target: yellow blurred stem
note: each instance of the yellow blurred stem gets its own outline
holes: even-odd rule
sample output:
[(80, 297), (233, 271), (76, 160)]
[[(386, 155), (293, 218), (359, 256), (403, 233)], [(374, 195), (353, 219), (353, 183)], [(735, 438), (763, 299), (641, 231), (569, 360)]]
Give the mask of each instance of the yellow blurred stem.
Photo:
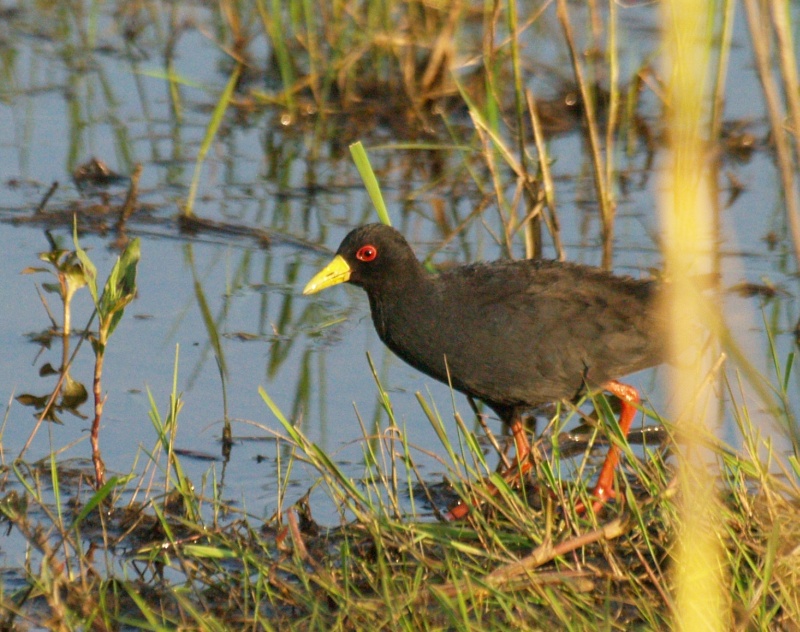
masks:
[(675, 598), (674, 628), (680, 630), (727, 630), (730, 619), (721, 538), (721, 510), (716, 491), (716, 465), (711, 454), (702, 448), (696, 438), (705, 435), (709, 411), (716, 410), (714, 393), (705, 377), (716, 359), (703, 349), (714, 351), (716, 345), (703, 345), (707, 330), (716, 339), (711, 323), (701, 306), (702, 296), (692, 279), (693, 275), (713, 270), (714, 236), (712, 230), (712, 208), (707, 140), (710, 106), (708, 82), (712, 31), (707, 19), (713, 12), (708, 0), (669, 0), (663, 4), (665, 50), (668, 56), (670, 154), (661, 202), (666, 264), (671, 283), (666, 307), (671, 325), (670, 352), (677, 368), (672, 386), (673, 418), (677, 420), (681, 526), (678, 531), (672, 567)]

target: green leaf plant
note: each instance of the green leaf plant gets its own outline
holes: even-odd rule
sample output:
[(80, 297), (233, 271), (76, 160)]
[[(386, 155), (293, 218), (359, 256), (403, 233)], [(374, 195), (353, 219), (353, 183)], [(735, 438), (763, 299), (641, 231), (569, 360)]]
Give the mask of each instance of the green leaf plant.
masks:
[(82, 268), (75, 252), (62, 248), (47, 230), (45, 234), (50, 246), (49, 250), (38, 254), (39, 259), (47, 266), (30, 266), (21, 271), (25, 274), (47, 273), (55, 277), (55, 282), (42, 282), (41, 287), (45, 293), (57, 295), (62, 303), (62, 323), (60, 327), (49, 309), (45, 296), (40, 293), (40, 297), (51, 321), (50, 330), (37, 334), (35, 340), (43, 346), (49, 347), (53, 339), (60, 338), (62, 348), (60, 365), (57, 369), (48, 362), (40, 367), (39, 373), (42, 377), (56, 375), (60, 376), (56, 385), (50, 392), (43, 395), (23, 393), (15, 398), (20, 404), (34, 408), (39, 419), (23, 451), (27, 449), (41, 424), (44, 420), (62, 424), (59, 416), (62, 411), (67, 411), (84, 419), (78, 408), (88, 399), (88, 393), (84, 385), (70, 376), (70, 337), (72, 333), (72, 300), (76, 292), (86, 284)]
[(102, 460), (99, 445), (99, 431), (104, 403), (101, 387), (103, 365), (108, 341), (123, 316), (125, 307), (136, 297), (136, 279), (137, 265), (140, 258), (140, 240), (136, 238), (130, 242), (115, 263), (104, 286), (102, 294), (98, 295), (97, 270), (87, 254), (79, 245), (77, 230), (77, 221), (73, 227), (73, 239), (77, 256), (83, 271), (85, 280), (93, 299), (98, 319), (98, 331), (90, 339), (95, 356), (95, 363), (93, 384), (94, 404), (94, 418), (91, 430), (92, 459), (94, 464), (96, 489), (100, 489), (105, 484), (105, 466)]

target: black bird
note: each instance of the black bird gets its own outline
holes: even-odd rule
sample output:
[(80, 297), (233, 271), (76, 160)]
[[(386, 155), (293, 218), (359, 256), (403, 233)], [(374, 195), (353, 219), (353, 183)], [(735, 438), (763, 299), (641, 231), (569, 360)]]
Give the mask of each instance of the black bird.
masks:
[[(439, 274), (427, 273), (399, 231), (382, 224), (370, 224), (352, 230), (341, 243), (334, 259), (307, 284), (303, 293), (307, 295), (346, 281), (362, 287), (368, 295), (373, 323), (381, 340), (397, 355), (416, 369), (488, 405), (510, 428), (515, 439), (516, 461), (507, 474), (528, 470), (530, 446), (520, 417), (525, 410), (550, 402), (575, 399), (589, 390), (606, 390), (621, 400), (620, 429), (627, 435), (640, 399), (636, 389), (616, 379), (665, 361), (664, 319), (659, 310), (659, 282), (618, 276), (590, 266), (543, 260), (509, 260), (463, 265)], [(613, 494), (613, 473), (619, 458), (617, 447), (611, 446), (593, 492), (595, 511)], [(450, 517), (463, 517), (469, 510), (464, 504), (451, 510)]]

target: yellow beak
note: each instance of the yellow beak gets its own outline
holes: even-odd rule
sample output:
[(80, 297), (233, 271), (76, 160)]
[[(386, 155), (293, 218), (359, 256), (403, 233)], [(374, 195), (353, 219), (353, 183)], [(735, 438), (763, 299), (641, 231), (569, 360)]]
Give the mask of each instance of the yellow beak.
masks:
[(345, 259), (340, 255), (336, 255), (332, 261), (312, 278), (305, 287), (303, 291), (304, 295), (312, 294), (331, 286), (348, 281), (351, 274), (351, 269)]

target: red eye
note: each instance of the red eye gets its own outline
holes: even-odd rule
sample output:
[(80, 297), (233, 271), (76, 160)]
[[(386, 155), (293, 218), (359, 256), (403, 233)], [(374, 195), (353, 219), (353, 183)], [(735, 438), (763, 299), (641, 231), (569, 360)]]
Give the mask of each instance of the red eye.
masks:
[(377, 256), (377, 248), (371, 245), (362, 246), (357, 252), (356, 257), (357, 259), (364, 262), (370, 262), (374, 260)]

